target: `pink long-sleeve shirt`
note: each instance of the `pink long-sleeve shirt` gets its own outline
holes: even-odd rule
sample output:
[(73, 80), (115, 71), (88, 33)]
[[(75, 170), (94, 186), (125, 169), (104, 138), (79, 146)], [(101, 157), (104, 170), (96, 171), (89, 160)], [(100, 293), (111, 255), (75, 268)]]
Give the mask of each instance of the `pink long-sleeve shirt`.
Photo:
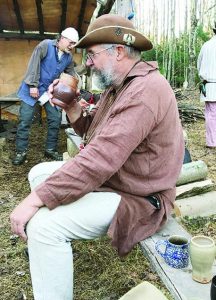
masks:
[[(136, 243), (155, 233), (164, 223), (171, 211), (175, 197), (175, 187), (182, 165), (184, 153), (184, 144), (182, 130), (175, 96), (168, 82), (159, 72), (155, 63), (140, 62), (129, 72), (126, 82), (103, 120), (96, 129), (95, 134), (89, 144), (74, 158), (67, 162), (58, 170), (36, 189), (36, 193), (48, 208), (53, 209), (59, 205), (63, 205), (77, 200), (86, 194), (93, 191), (113, 191), (121, 195), (121, 201), (108, 231), (112, 239), (113, 246), (118, 249), (120, 256), (128, 253)], [(81, 116), (73, 125), (74, 129), (82, 134), (86, 131), (92, 118)], [(152, 194), (157, 196), (161, 202), (161, 210), (157, 209), (144, 198)], [(107, 100), (109, 96), (109, 89), (101, 97), (100, 103)], [(100, 113), (99, 108), (96, 114)]]

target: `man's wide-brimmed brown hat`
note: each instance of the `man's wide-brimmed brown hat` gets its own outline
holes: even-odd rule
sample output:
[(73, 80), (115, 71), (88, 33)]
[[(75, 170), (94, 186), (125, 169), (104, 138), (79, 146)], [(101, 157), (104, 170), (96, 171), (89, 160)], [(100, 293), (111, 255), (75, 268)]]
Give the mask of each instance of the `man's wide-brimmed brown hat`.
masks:
[(141, 51), (146, 51), (152, 49), (153, 45), (146, 37), (135, 29), (131, 21), (121, 16), (117, 15), (110, 14), (106, 14), (101, 16), (91, 23), (88, 28), (86, 35), (82, 38), (79, 41), (76, 45), (76, 47), (81, 48), (86, 48), (96, 44), (118, 44), (127, 45), (135, 48)]

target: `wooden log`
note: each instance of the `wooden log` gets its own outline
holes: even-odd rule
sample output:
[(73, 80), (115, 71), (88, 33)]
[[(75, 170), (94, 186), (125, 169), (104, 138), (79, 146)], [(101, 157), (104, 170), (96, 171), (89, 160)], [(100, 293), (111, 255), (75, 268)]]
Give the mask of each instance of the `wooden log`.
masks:
[(216, 191), (212, 191), (207, 193), (187, 198), (184, 198), (180, 200), (176, 200), (174, 203), (174, 212), (177, 217), (191, 216), (193, 217), (204, 216), (208, 216), (216, 214)]
[(207, 180), (206, 180), (190, 183), (176, 187), (176, 199), (186, 198), (189, 197), (204, 193), (214, 190), (215, 190), (215, 185), (210, 178)]
[(70, 157), (74, 157), (75, 155), (79, 153), (79, 149), (73, 140), (69, 138), (67, 138), (67, 150)]
[(182, 167), (180, 175), (177, 181), (176, 186), (182, 185), (185, 184), (192, 182), (206, 179), (208, 171), (207, 165), (206, 165), (204, 161), (203, 161), (200, 160), (185, 164)]

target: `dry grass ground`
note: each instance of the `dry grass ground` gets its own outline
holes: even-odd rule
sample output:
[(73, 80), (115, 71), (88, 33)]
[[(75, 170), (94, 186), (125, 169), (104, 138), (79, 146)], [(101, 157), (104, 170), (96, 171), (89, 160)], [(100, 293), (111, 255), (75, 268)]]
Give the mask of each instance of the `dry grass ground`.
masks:
[[(10, 159), (14, 150), (14, 138), (10, 137), (7, 143), (4, 153), (0, 159), (0, 173), (1, 177), (0, 182), (0, 262), (0, 299), (4, 300), (33, 299), (29, 272), (28, 261), (24, 253), (26, 244), (11, 235), (8, 217), (13, 208), (30, 192), (29, 188), (27, 175), (32, 166), (44, 160), (43, 154), (44, 148), (44, 138), (46, 130), (45, 125), (42, 126), (35, 124), (32, 131), (30, 142), (30, 150), (28, 154), (28, 160), (24, 165), (16, 167), (11, 164)], [(144, 280), (150, 281), (162, 290), (170, 300), (172, 299), (157, 275), (152, 271), (148, 262), (143, 255), (139, 246), (136, 246), (130, 254), (123, 259), (119, 258), (116, 253), (111, 247), (108, 238), (104, 237), (95, 241), (77, 241), (73, 242), (74, 254), (75, 284), (75, 295), (74, 300), (116, 300), (131, 288)], [(201, 159), (205, 161), (209, 169), (209, 178), (216, 180), (216, 175), (215, 152), (208, 152), (205, 146), (205, 130), (203, 121), (200, 121), (184, 126), (187, 130), (189, 141), (188, 146), (192, 156), (193, 160)], [(202, 233), (213, 236), (216, 241), (216, 232), (215, 217), (208, 218), (188, 219), (183, 220), (183, 225), (193, 234)], [(66, 151), (66, 136), (63, 129), (61, 129), (59, 150), (63, 152)]]

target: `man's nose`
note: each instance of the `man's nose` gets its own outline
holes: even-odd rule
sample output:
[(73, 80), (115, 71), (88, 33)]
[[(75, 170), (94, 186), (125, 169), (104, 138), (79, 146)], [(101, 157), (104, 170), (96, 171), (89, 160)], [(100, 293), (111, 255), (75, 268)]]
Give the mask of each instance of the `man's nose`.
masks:
[(93, 65), (93, 60), (92, 62), (91, 58), (87, 57), (87, 59), (85, 64), (88, 68), (89, 67)]

